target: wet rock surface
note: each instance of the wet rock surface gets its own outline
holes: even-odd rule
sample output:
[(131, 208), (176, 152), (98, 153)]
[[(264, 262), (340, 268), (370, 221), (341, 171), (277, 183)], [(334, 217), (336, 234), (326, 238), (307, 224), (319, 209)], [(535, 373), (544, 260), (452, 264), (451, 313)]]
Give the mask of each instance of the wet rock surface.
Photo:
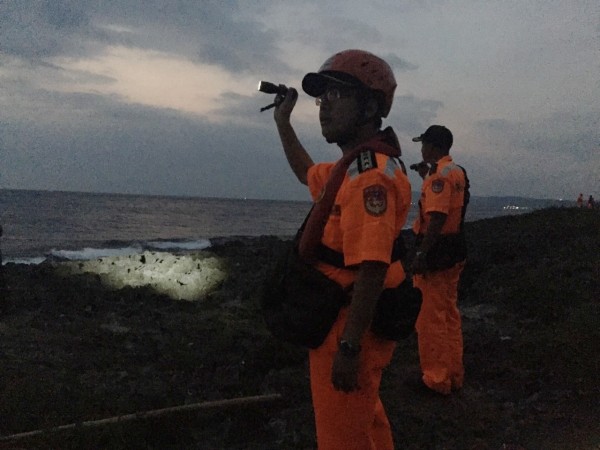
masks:
[[(187, 412), (93, 428), (80, 427), (12, 442), (0, 441), (0, 448), (123, 449), (304, 449), (315, 448), (306, 352), (274, 340), (264, 327), (258, 308), (258, 295), (277, 256), (290, 242), (274, 237), (228, 239), (193, 255), (149, 254), (127, 262), (124, 258), (80, 263), (50, 263), (37, 266), (5, 265), (4, 270), (8, 288), (0, 296), (0, 436), (161, 408), (223, 399), (279, 393), (283, 401), (203, 412)], [(598, 367), (599, 342), (600, 218), (597, 212), (553, 208), (521, 216), (488, 219), (467, 224), (470, 257), (461, 282), (460, 297), (464, 329), (466, 380), (464, 388), (450, 397), (420, 396), (403, 383), (419, 369), (415, 335), (400, 343), (382, 382), (381, 395), (391, 422), (397, 449), (595, 449), (600, 445)], [(106, 280), (119, 275), (122, 285), (113, 285)], [(184, 287), (203, 284), (193, 293)], [(162, 277), (163, 285), (151, 282)]]

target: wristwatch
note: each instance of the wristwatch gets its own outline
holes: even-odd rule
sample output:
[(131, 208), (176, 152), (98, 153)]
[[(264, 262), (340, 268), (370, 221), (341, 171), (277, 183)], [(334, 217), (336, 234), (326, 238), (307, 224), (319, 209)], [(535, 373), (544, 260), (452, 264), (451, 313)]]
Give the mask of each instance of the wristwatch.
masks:
[(340, 340), (338, 349), (342, 354), (343, 355), (349, 357), (355, 357), (360, 353), (361, 349), (361, 348), (360, 344), (353, 344), (345, 340)]

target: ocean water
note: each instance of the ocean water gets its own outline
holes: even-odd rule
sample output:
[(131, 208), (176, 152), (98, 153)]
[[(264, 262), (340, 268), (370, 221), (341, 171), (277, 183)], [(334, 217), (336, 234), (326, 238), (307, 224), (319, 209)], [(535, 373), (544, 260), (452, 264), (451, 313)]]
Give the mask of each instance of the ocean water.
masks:
[[(0, 190), (0, 222), (4, 232), (0, 242), (4, 262), (39, 263), (48, 258), (89, 259), (105, 256), (139, 253), (145, 250), (180, 251), (198, 250), (209, 247), (217, 238), (270, 235), (286, 237), (293, 236), (310, 208), (310, 202), (154, 196), (38, 191), (13, 190)], [(472, 201), (467, 214), (467, 220), (475, 220), (486, 217), (523, 212), (528, 208), (508, 209), (484, 202), (479, 206)], [(418, 208), (413, 204), (406, 227), (413, 223)]]

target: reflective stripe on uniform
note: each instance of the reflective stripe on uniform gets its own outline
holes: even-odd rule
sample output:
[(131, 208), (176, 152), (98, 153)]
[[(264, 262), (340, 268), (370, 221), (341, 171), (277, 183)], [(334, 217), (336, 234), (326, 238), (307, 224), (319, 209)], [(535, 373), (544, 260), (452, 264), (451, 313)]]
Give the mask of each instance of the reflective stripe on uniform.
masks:
[[(359, 166), (358, 160), (353, 161), (350, 165), (347, 171), (348, 176), (351, 180), (355, 179), (358, 175), (368, 169), (367, 167), (371, 165), (371, 161), (369, 158), (365, 158), (362, 162), (367, 161), (367, 165)], [(388, 158), (385, 168), (383, 172), (386, 176), (392, 179), (396, 178), (395, 171), (400, 168), (400, 167), (394, 158)], [(374, 168), (373, 166), (368, 168)], [(362, 152), (365, 153), (369, 152)]]
[(384, 174), (388, 176), (390, 178), (395, 178), (395, 172), (398, 167), (397, 163), (396, 162), (393, 158), (388, 158), (386, 166), (384, 170)]
[(354, 179), (355, 178), (360, 174), (358, 166), (357, 160), (354, 160), (350, 165), (347, 172), (350, 179)]
[(351, 180), (355, 179), (359, 175), (364, 172), (377, 167), (377, 162), (375, 152), (371, 151), (365, 151), (360, 153), (358, 157), (349, 165), (347, 172), (348, 175)]
[(455, 169), (458, 169), (458, 166), (454, 163), (452, 162), (450, 163), (444, 167), (440, 173), (440, 175), (444, 177), (448, 176), (451, 171)]

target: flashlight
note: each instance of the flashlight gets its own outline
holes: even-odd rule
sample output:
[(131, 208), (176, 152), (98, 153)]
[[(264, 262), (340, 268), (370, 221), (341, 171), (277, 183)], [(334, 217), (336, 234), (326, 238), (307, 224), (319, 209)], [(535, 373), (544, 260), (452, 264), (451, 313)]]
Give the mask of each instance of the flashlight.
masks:
[(287, 93), (288, 89), (285, 85), (281, 84), (278, 85), (267, 81), (260, 81), (258, 85), (258, 91), (269, 94), (277, 94), (273, 103), (267, 106), (260, 109), (261, 112), (277, 106), (282, 102), (285, 97)]
[(285, 96), (288, 90), (286, 86), (281, 84), (277, 85), (273, 83), (266, 81), (259, 81), (258, 87), (258, 91), (263, 92), (269, 94), (275, 94)]

